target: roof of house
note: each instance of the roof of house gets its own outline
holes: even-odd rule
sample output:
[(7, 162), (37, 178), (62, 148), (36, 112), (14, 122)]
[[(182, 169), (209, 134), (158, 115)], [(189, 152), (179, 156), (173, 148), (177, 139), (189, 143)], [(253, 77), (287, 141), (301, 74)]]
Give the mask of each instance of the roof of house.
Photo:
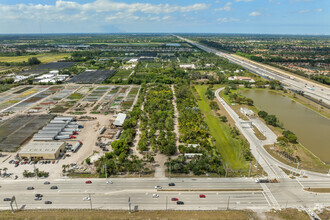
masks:
[(122, 113), (119, 113), (113, 124), (117, 126), (122, 126), (126, 118), (126, 114)]

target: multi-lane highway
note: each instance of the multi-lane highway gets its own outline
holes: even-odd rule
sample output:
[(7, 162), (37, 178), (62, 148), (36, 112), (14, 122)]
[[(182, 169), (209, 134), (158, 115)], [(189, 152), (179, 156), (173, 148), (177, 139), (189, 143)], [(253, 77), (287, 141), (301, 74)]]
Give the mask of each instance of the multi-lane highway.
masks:
[[(132, 209), (147, 210), (210, 210), (241, 209), (266, 210), (272, 208), (282, 208), (289, 207), (300, 208), (309, 207), (309, 208), (330, 206), (330, 202), (327, 194), (319, 194), (306, 192), (302, 190), (302, 184), (317, 186), (330, 187), (330, 183), (323, 180), (317, 182), (301, 180), (300, 182), (295, 180), (287, 179), (280, 183), (258, 184), (251, 178), (198, 178), (196, 179), (180, 178), (171, 179), (175, 186), (168, 186), (170, 179), (143, 178), (136, 179), (128, 178), (121, 179), (112, 179), (113, 184), (107, 184), (105, 179), (92, 179), (92, 184), (86, 184), (84, 179), (64, 179), (50, 180), (51, 185), (45, 185), (43, 180), (9, 180), (1, 182), (0, 195), (0, 209), (10, 209), (9, 202), (3, 201), (4, 198), (16, 197), (18, 208), (31, 209), (58, 208), (82, 208), (127, 210), (129, 197), (132, 204)], [(184, 205), (177, 205), (175, 201), (171, 201), (172, 197), (184, 202)], [(43, 194), (42, 200), (35, 200), (35, 193)], [(51, 191), (50, 187), (55, 185), (59, 188)], [(162, 186), (162, 190), (156, 190), (154, 186)], [(35, 190), (27, 190), (28, 186), (33, 186)], [(83, 200), (84, 197), (90, 197), (91, 201)], [(200, 198), (199, 194), (204, 194), (207, 198)], [(44, 201), (51, 201), (53, 204), (44, 204)], [(158, 194), (159, 198), (153, 198), (153, 194)]]
[(175, 36), (180, 39), (188, 42), (192, 44), (201, 49), (227, 59), (231, 62), (239, 65), (259, 75), (266, 77), (270, 79), (277, 80), (283, 83), (287, 88), (302, 91), (306, 94), (329, 105), (330, 105), (330, 88), (326, 86), (321, 85), (303, 78), (295, 76), (291, 76), (287, 74), (283, 74), (273, 70), (274, 69), (266, 68), (256, 62), (250, 61), (240, 57), (231, 55), (204, 45), (195, 42), (185, 38), (179, 36)]

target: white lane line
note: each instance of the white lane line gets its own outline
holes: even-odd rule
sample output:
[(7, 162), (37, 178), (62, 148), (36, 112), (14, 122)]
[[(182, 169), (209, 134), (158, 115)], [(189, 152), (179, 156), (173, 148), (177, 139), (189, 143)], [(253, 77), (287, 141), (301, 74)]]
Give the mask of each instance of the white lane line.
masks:
[(264, 196), (266, 200), (270, 207), (271, 207), (271, 205), (265, 193), (263, 191), (262, 193)]
[(304, 187), (301, 182), (297, 179), (296, 179), (299, 184), (300, 184), (303, 189)]

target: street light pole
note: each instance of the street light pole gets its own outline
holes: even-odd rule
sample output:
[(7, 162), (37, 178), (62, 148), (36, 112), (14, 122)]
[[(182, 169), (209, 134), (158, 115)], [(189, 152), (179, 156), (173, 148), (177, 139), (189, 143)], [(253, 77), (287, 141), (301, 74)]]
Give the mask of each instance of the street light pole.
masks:
[(90, 207), (92, 211), (92, 200), (90, 192), (89, 195), (90, 201), (89, 199), (90, 203)]
[(230, 196), (228, 198), (227, 206), (227, 210), (229, 210), (229, 208)]

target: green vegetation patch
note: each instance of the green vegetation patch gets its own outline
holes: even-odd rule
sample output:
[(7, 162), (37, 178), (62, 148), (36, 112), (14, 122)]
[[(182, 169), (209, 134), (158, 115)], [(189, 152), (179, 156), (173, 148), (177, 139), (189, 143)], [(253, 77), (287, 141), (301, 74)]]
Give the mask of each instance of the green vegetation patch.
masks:
[(227, 162), (230, 167), (234, 169), (246, 168), (248, 164), (242, 157), (244, 149), (243, 151), (240, 141), (231, 137), (231, 128), (220, 120), (219, 118), (215, 116), (209, 105), (209, 101), (207, 99), (205, 94), (208, 86), (195, 86), (196, 89), (200, 98), (198, 101), (198, 104), (201, 111), (204, 114), (206, 122), (208, 125), (210, 132), (215, 139), (215, 144), (221, 154), (224, 161)]

